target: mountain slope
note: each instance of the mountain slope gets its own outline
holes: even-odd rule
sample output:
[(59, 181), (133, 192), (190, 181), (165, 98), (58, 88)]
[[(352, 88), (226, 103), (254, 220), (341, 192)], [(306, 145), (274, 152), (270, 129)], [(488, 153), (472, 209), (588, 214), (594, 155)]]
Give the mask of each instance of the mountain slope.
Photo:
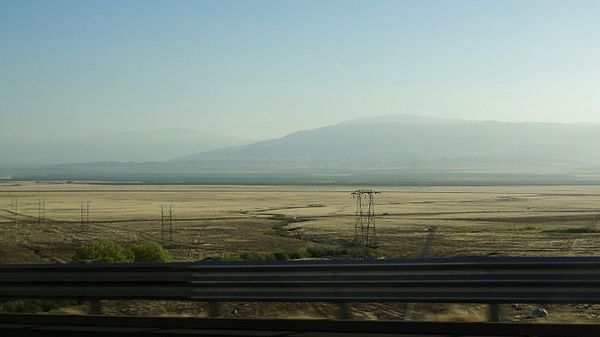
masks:
[(561, 168), (568, 169), (573, 168), (600, 167), (600, 154), (596, 149), (600, 142), (600, 125), (578, 125), (562, 124), (481, 122), (424, 118), (413, 116), (386, 116), (377, 118), (357, 120), (312, 130), (296, 132), (281, 138), (238, 147), (205, 152), (176, 159), (180, 162), (195, 163), (199, 165), (221, 165), (229, 167), (302, 168), (351, 168), (355, 169), (386, 168), (489, 168), (500, 169)]
[(295, 184), (388, 185), (503, 185), (526, 184), (600, 184), (600, 125), (587, 124), (510, 123), (436, 119), (411, 116), (383, 116), (369, 119), (354, 120), (312, 130), (299, 131), (280, 138), (246, 145), (202, 152), (172, 160), (135, 163), (130, 156), (128, 162), (97, 162), (89, 163), (47, 166), (35, 169), (11, 170), (4, 172), (17, 180), (83, 180), (162, 183), (227, 184)]

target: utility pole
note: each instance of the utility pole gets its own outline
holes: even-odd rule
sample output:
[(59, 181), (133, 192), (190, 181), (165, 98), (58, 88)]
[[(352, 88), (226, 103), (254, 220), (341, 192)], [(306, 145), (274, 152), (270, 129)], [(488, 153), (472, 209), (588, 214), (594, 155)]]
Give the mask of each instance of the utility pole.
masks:
[(80, 229), (82, 233), (84, 230), (84, 204), (85, 203), (81, 202), (80, 215), (80, 221), (81, 219), (80, 225)]
[(89, 229), (89, 219), (90, 201), (83, 202), (82, 200), (80, 210), (80, 215), (81, 231), (83, 232)]
[(173, 205), (169, 205), (169, 244), (172, 248), (173, 242), (173, 226), (172, 222), (173, 210)]
[(12, 197), (12, 207), (14, 216), (15, 224), (16, 226), (18, 223), (18, 197), (14, 197), (13, 199)]
[(38, 203), (38, 224), (40, 224), (40, 225), (45, 223), (45, 200), (39, 200)]
[(164, 244), (165, 240), (164, 235), (164, 205), (161, 205), (161, 244), (165, 245)]

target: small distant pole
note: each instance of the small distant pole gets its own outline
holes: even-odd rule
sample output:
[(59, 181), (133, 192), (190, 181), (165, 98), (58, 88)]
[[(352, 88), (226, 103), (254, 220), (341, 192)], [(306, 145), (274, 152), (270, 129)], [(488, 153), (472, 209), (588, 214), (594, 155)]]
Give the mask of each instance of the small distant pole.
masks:
[(84, 204), (85, 203), (81, 202), (80, 215), (80, 220), (81, 220), (80, 225), (80, 229), (83, 233), (84, 229)]
[(81, 205), (80, 212), (81, 232), (85, 231), (89, 229), (89, 225), (90, 201), (87, 201), (83, 202), (82, 200)]
[(172, 222), (173, 210), (173, 205), (169, 205), (169, 245), (172, 246), (173, 244), (173, 226)]
[(14, 215), (15, 225), (19, 224), (18, 223), (18, 197), (14, 197), (12, 200), (12, 207)]
[(165, 241), (164, 234), (164, 205), (161, 205), (161, 238), (161, 242), (164, 246)]
[(45, 223), (45, 200), (39, 200), (38, 203), (38, 224), (40, 224), (40, 225)]

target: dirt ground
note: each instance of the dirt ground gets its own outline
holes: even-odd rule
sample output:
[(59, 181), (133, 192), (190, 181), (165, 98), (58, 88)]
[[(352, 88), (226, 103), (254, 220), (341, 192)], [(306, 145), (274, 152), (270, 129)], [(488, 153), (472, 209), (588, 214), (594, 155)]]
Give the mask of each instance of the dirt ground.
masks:
[[(66, 183), (0, 182), (0, 263), (49, 263), (70, 261), (75, 248), (85, 242), (102, 239), (128, 244), (145, 241), (164, 242), (176, 261), (196, 261), (210, 257), (251, 252), (269, 252), (298, 249), (320, 244), (344, 244), (353, 241), (355, 202), (349, 193), (359, 187), (349, 186), (225, 186), (125, 185)], [(516, 256), (598, 255), (600, 251), (600, 187), (582, 186), (509, 186), (503, 187), (380, 187), (375, 206), (378, 251), (386, 258), (463, 256), (494, 254)], [(334, 305), (266, 304), (226, 304), (225, 313), (247, 317), (269, 316), (288, 317), (335, 317), (337, 309)], [(485, 320), (485, 305), (415, 305), (412, 311), (413, 319)], [(142, 304), (128, 301), (111, 303), (106, 310), (111, 313), (203, 315), (205, 307), (197, 303)], [(551, 321), (597, 321), (600, 308), (595, 306), (548, 306)], [(404, 305), (375, 305), (353, 305), (353, 315), (365, 319), (398, 319), (404, 316)], [(516, 308), (502, 307), (504, 320), (526, 320), (534, 305)], [(165, 213), (161, 231), (161, 204)], [(172, 232), (169, 219), (169, 205), (172, 210)], [(583, 228), (588, 233), (576, 233)], [(85, 311), (75, 308), (60, 309)]]

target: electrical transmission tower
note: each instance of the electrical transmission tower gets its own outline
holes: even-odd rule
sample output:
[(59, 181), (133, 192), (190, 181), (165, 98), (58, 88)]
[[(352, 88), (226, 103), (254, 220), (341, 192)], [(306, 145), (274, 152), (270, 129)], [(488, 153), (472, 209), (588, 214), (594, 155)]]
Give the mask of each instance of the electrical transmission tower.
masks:
[(161, 241), (164, 246), (166, 239), (168, 235), (168, 242), (171, 247), (173, 243), (173, 225), (172, 221), (173, 217), (173, 210), (174, 206), (171, 204), (169, 205), (161, 205)]
[(89, 222), (90, 202), (88, 201), (84, 202), (81, 202), (80, 214), (81, 226), (81, 232), (85, 231), (89, 229)]
[(374, 196), (381, 193), (370, 189), (360, 189), (350, 193), (356, 202), (355, 222), (354, 233), (354, 243), (359, 246), (363, 247), (366, 253), (368, 248), (377, 248), (379, 243), (378, 244), (375, 222)]
[(45, 222), (45, 200), (39, 200), (38, 203), (38, 224), (44, 224)]

